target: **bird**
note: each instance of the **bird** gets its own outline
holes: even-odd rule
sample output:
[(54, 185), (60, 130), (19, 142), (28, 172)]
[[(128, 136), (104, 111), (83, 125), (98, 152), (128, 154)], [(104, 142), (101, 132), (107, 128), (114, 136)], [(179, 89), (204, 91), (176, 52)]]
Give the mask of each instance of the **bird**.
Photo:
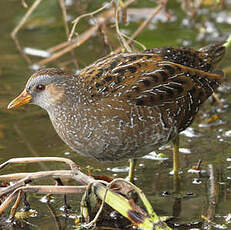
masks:
[(216, 69), (217, 64), (221, 61), (225, 53), (225, 47), (223, 42), (217, 42), (198, 49), (175, 47), (160, 47), (137, 52), (125, 52), (117, 54), (111, 54), (96, 61), (92, 64), (84, 68), (77, 74), (67, 73), (58, 68), (43, 68), (34, 73), (27, 82), (25, 88), (20, 95), (9, 103), (8, 109), (16, 108), (25, 104), (36, 104), (47, 111), (54, 128), (63, 141), (74, 151), (84, 156), (93, 158), (101, 162), (116, 162), (130, 159), (129, 179), (132, 180), (136, 160), (171, 141), (173, 142), (173, 166), (174, 174), (179, 175), (179, 134), (191, 125), (200, 107), (213, 92), (218, 88), (222, 81), (223, 75), (222, 71)]

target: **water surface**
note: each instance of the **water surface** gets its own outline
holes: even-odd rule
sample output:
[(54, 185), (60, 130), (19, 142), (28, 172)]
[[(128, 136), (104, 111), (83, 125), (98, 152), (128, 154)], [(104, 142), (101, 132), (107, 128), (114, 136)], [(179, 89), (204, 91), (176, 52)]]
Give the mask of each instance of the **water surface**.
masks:
[[(175, 217), (173, 223), (180, 229), (189, 229), (203, 225), (201, 215), (208, 216), (210, 211), (214, 212), (214, 223), (224, 223), (226, 217), (231, 211), (231, 178), (230, 173), (231, 143), (230, 139), (231, 133), (231, 126), (230, 122), (231, 108), (230, 95), (231, 89), (230, 74), (228, 73), (222, 86), (217, 93), (224, 105), (222, 109), (212, 99), (207, 101), (201, 109), (191, 129), (181, 135), (181, 157), (182, 175), (180, 187), (178, 193), (174, 193), (174, 187), (172, 177), (170, 173), (172, 166), (172, 157), (170, 145), (159, 151), (164, 154), (167, 160), (158, 160), (152, 155), (139, 160), (136, 172), (136, 184), (144, 190), (158, 214)], [(112, 164), (103, 164), (81, 156), (71, 151), (59, 138), (55, 132), (49, 120), (47, 113), (38, 107), (29, 105), (14, 111), (7, 111), (7, 105), (23, 88), (26, 80), (32, 72), (29, 66), (17, 50), (10, 36), (11, 32), (26, 11), (21, 6), (19, 1), (14, 0), (10, 1), (0, 1), (1, 14), (0, 19), (0, 149), (1, 163), (13, 157), (40, 156), (55, 156), (71, 158), (85, 170), (87, 165), (101, 169), (100, 174), (105, 174), (117, 177), (125, 177), (127, 173), (127, 162)], [(194, 20), (189, 19), (179, 4), (173, 3), (169, 4), (171, 19), (167, 22), (164, 16), (154, 20), (149, 27), (145, 29), (137, 39), (149, 48), (163, 46), (189, 46), (197, 48), (217, 40), (223, 39), (231, 30), (230, 24), (231, 22), (230, 5), (228, 1), (225, 10), (214, 7), (205, 7), (200, 10), (198, 18)], [(25, 26), (19, 33), (19, 39), (23, 47), (46, 49), (65, 40), (65, 36), (60, 9), (58, 3), (54, 1), (44, 1)], [(28, 224), (23, 223), (23, 229), (31, 228), (46, 229), (55, 229), (55, 222), (46, 203), (42, 202), (40, 195), (30, 194), (29, 199), (32, 209), (37, 211), (36, 216), (28, 219)], [(74, 52), (81, 68), (105, 54), (105, 50), (99, 37), (95, 36)], [(54, 163), (47, 164), (29, 164), (9, 167), (1, 173), (26, 172), (53, 169), (63, 169), (67, 168), (64, 164)], [(70, 18), (96, 9), (101, 6), (100, 1), (96, 3), (92, 1), (77, 1), (68, 8)], [(64, 218), (62, 209), (63, 201), (61, 196), (55, 196), (52, 203), (60, 220), (63, 228), (72, 229), (73, 218)], [(208, 165), (212, 165), (214, 169), (217, 188), (217, 199), (216, 204), (211, 204), (209, 199), (210, 195), (208, 173)], [(122, 27), (126, 33), (132, 33), (144, 18), (137, 14), (131, 18), (130, 27)], [(72, 208), (71, 213), (79, 212), (79, 196), (67, 198)], [(202, 168), (206, 172), (200, 176), (189, 171), (200, 159), (202, 160)], [(155, 2), (146, 0), (132, 5), (141, 9), (155, 6)], [(230, 68), (230, 51), (221, 64), (220, 68)], [(83, 20), (79, 27), (80, 32), (90, 27), (87, 20)], [(220, 117), (216, 121), (208, 123), (210, 117), (215, 114)], [(61, 61), (56, 61), (47, 66), (58, 66)], [(76, 71), (75, 66), (68, 66), (70, 71)], [(116, 49), (115, 39), (112, 35), (113, 45)], [(61, 60), (68, 60), (67, 56)], [(33, 58), (34, 62), (40, 58)]]

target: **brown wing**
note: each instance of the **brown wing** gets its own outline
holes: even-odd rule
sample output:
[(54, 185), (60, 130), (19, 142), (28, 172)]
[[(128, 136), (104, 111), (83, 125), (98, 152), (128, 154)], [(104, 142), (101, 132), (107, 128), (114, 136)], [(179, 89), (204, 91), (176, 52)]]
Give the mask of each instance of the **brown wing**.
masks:
[(220, 84), (222, 76), (217, 74), (212, 73), (208, 73), (195, 69), (194, 69), (177, 64), (169, 62), (161, 62), (157, 64), (158, 68), (154, 73), (147, 73), (143, 74), (136, 83), (132, 85), (126, 94), (127, 98), (131, 100), (134, 100), (137, 105), (143, 105), (150, 106), (159, 105), (171, 102), (176, 102), (181, 98), (186, 96), (190, 98), (192, 104), (195, 103), (201, 104), (213, 93)]
[(78, 76), (83, 82), (87, 90), (91, 95), (92, 100), (97, 100), (97, 98), (111, 96), (115, 94), (126, 90), (130, 86), (138, 79), (139, 79), (140, 73), (151, 72), (157, 68), (156, 66), (157, 62), (164, 60), (158, 55), (153, 54), (121, 53), (122, 54), (113, 55), (100, 59), (91, 65), (85, 68), (80, 72)]
[(188, 96), (190, 100), (199, 104), (203, 103), (219, 85), (221, 80), (221, 75), (205, 72), (178, 64), (172, 62), (164, 61), (162, 57), (157, 54), (133, 54), (123, 53), (125, 54), (114, 55), (101, 59), (88, 67), (82, 70), (79, 76), (84, 82), (91, 102), (106, 97), (116, 97), (141, 106), (153, 106), (176, 101), (184, 96)]

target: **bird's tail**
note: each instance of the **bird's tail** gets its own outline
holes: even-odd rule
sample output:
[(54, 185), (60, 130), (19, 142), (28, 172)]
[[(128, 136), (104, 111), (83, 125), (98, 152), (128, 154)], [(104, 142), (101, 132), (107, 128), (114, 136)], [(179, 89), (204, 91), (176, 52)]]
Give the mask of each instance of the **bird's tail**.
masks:
[(212, 72), (213, 71), (215, 70), (217, 64), (221, 61), (225, 54), (226, 47), (225, 46), (225, 42), (220, 42), (218, 43), (211, 44), (200, 49), (198, 50), (203, 53), (202, 54), (204, 59), (204, 62), (208, 65), (208, 71)]

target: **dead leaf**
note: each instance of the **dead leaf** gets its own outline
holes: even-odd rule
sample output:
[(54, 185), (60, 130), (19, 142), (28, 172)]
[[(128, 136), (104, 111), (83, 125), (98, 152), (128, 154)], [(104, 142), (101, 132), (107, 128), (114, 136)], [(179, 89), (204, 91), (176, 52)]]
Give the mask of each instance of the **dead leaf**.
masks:
[(218, 114), (214, 114), (216, 115), (212, 115), (212, 116), (208, 118), (208, 123), (210, 123), (215, 121), (221, 118), (220, 117)]

